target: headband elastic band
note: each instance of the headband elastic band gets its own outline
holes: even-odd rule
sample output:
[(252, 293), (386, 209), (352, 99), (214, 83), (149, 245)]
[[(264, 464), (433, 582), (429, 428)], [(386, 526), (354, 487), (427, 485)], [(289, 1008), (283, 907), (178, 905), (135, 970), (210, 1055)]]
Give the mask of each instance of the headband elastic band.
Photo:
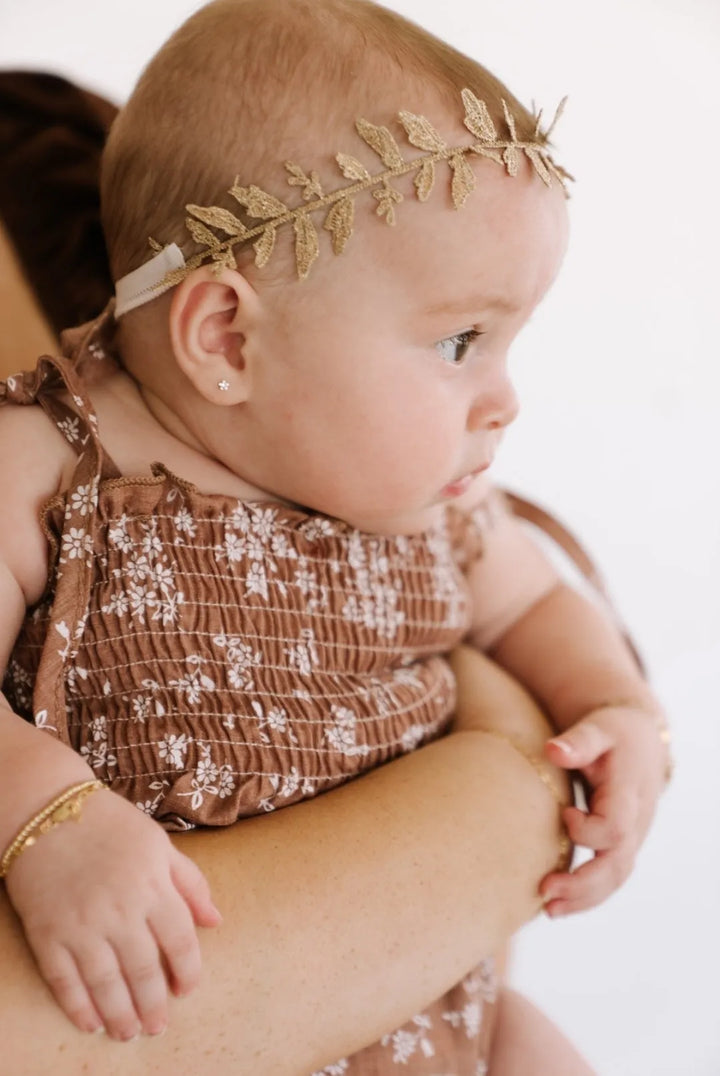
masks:
[(114, 316), (118, 318), (131, 310), (152, 300), (171, 288), (174, 284), (163, 284), (164, 278), (172, 271), (185, 267), (185, 259), (180, 247), (173, 243), (167, 246), (151, 259), (119, 280), (115, 285), (116, 301)]

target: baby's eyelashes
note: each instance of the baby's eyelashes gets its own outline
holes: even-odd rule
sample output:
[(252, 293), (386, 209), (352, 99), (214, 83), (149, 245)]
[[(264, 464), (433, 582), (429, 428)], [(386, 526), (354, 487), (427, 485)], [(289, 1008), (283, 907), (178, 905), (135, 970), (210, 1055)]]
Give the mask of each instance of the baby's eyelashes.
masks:
[(435, 347), (443, 360), (451, 365), (460, 365), (464, 360), (473, 341), (484, 334), (475, 329), (468, 329), (435, 343)]

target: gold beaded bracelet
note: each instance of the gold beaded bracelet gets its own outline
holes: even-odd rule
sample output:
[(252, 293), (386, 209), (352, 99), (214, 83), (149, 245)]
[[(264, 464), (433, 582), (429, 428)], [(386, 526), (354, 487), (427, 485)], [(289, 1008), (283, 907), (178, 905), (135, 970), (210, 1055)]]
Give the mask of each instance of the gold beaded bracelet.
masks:
[(90, 780), (72, 786), (54, 799), (40, 811), (20, 830), (6, 850), (0, 861), (0, 879), (5, 878), (12, 863), (22, 852), (36, 843), (38, 836), (48, 832), (57, 825), (68, 820), (79, 820), (83, 803), (90, 794), (107, 786), (100, 780)]

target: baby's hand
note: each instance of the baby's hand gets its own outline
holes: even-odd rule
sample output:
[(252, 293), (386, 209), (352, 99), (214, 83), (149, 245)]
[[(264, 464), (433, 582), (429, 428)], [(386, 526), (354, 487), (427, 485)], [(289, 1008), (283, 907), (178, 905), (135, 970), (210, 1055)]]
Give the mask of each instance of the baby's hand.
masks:
[(61, 1008), (77, 1027), (88, 1032), (104, 1028), (111, 1037), (126, 1041), (140, 1033), (157, 1034), (167, 1025), (168, 987), (179, 996), (196, 987), (200, 972), (200, 950), (195, 926), (216, 926), (220, 920), (205, 879), (193, 862), (175, 849), (161, 826), (128, 802), (104, 789), (88, 798), (79, 822), (67, 821), (49, 831), (15, 860), (6, 878), (7, 893), (20, 918), (40, 971)]
[(554, 873), (544, 878), (540, 888), (549, 916), (557, 916), (587, 909), (600, 903), (624, 883), (633, 868), (635, 856), (650, 826), (658, 797), (664, 786), (669, 761), (668, 748), (661, 737), (659, 714), (643, 708), (619, 705), (594, 710), (569, 729), (546, 743), (546, 756), (557, 766), (580, 771), (589, 787), (589, 812), (573, 807), (564, 808), (563, 815), (571, 840), (594, 851), (595, 857), (571, 873)]

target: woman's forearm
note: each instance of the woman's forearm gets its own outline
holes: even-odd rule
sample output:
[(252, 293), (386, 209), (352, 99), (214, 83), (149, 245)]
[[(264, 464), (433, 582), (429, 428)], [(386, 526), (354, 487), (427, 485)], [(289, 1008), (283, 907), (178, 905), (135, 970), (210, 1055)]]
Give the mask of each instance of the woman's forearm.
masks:
[[(529, 750), (542, 743), (547, 727), (529, 698), (489, 665), (481, 673), (484, 707), (462, 717), (464, 729), (313, 801), (223, 830), (182, 837), (182, 848), (204, 869), (225, 919), (222, 927), (203, 935), (203, 984), (193, 995), (172, 1005), (170, 1028), (164, 1038), (121, 1045), (74, 1031), (48, 997), (5, 907), (0, 925), (0, 963), (6, 971), (0, 983), (0, 1010), (10, 1015), (3, 1045), (17, 1075), (47, 1070), (74, 1075), (83, 1063), (109, 1074), (190, 1072), (210, 1067), (218, 1075), (302, 1076), (374, 1040), (440, 995), (482, 957), (493, 952), (538, 909), (537, 884), (558, 857), (558, 808), (525, 759), (502, 741), (474, 729), (486, 725), (522, 735)], [(510, 709), (513, 728), (507, 729), (502, 714)]]

